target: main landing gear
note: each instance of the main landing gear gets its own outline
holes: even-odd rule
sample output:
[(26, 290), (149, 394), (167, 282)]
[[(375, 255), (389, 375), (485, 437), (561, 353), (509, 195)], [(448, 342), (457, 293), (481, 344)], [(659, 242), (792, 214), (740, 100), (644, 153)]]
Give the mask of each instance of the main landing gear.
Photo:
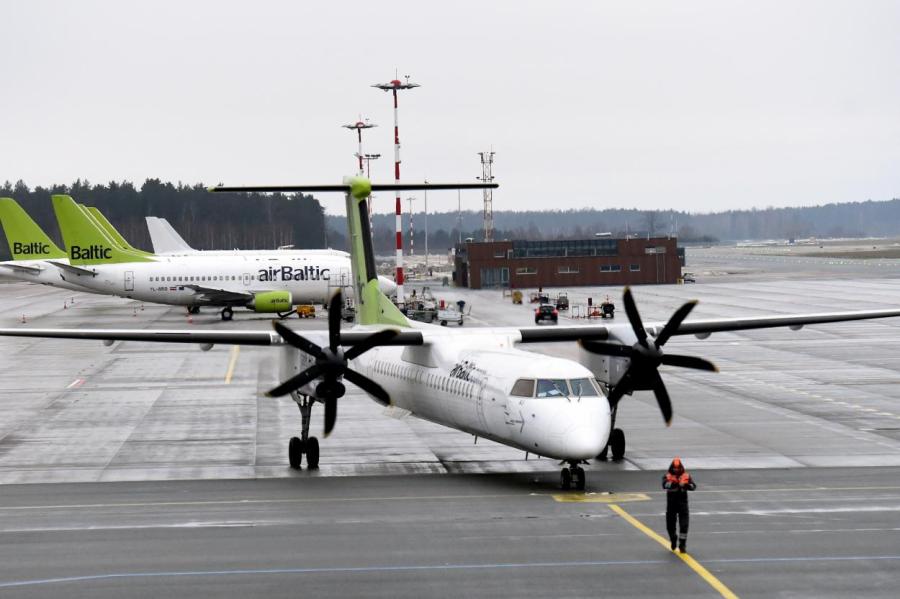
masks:
[(583, 491), (585, 489), (586, 477), (585, 471), (580, 465), (581, 461), (571, 460), (569, 465), (561, 470), (560, 479), (560, 486), (562, 490), (569, 490), (574, 487), (577, 490)]
[(309, 437), (309, 430), (312, 406), (314, 400), (308, 396), (300, 396), (295, 399), (300, 410), (302, 419), (301, 438), (294, 437), (290, 439), (289, 446), (289, 461), (291, 469), (300, 469), (303, 455), (306, 454), (307, 466), (310, 470), (318, 469), (319, 459), (319, 445), (317, 437)]
[(187, 306), (187, 310), (188, 314), (199, 314), (200, 310), (200, 306), (195, 305)]
[(231, 321), (233, 317), (233, 309), (229, 306), (227, 306), (221, 310), (221, 319), (224, 321)]
[(624, 432), (620, 429), (615, 427), (615, 423), (617, 410), (617, 406), (612, 410), (611, 417), (612, 428), (607, 445), (596, 458), (605, 462), (611, 450), (613, 461), (619, 462), (624, 458), (626, 446), (626, 442)]

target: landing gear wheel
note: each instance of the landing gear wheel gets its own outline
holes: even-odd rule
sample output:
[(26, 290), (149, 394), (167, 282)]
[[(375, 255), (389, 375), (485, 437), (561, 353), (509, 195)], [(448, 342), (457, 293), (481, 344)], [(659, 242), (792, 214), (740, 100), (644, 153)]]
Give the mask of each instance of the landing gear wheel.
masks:
[(304, 452), (303, 442), (298, 437), (292, 437), (289, 442), (289, 461), (291, 469), (300, 469), (302, 460), (302, 456)]
[(626, 445), (624, 432), (620, 429), (617, 428), (612, 430), (609, 440), (609, 444), (612, 454), (612, 459), (615, 461), (620, 461), (624, 458)]
[(580, 467), (576, 467), (571, 470), (573, 470), (574, 486), (576, 490), (582, 491), (585, 489), (586, 481), (586, 477), (584, 469)]
[(187, 310), (188, 314), (198, 314), (200, 311), (200, 307), (198, 306), (188, 306)]
[(597, 454), (597, 459), (601, 461), (601, 462), (605, 462), (607, 458), (606, 457), (609, 453), (609, 444), (608, 442), (601, 452)]
[(231, 307), (225, 307), (221, 312), (221, 319), (224, 321), (231, 321), (233, 317), (233, 311)]
[(447, 326), (447, 321), (445, 320), (441, 320), (440, 325), (443, 326)]
[(319, 461), (319, 445), (317, 437), (309, 437), (306, 443), (305, 451), (307, 460), (307, 465), (308, 469), (313, 470), (318, 469)]
[(560, 476), (560, 488), (563, 490), (570, 490), (572, 482), (572, 476), (569, 468), (562, 468)]

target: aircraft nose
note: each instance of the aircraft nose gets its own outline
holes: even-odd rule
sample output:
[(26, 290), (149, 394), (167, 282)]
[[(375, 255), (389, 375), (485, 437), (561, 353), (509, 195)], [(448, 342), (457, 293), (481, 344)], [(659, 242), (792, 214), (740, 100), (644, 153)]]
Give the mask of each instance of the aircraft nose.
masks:
[(585, 408), (578, 421), (565, 432), (564, 439), (564, 445), (567, 456), (573, 459), (588, 459), (596, 457), (603, 449), (607, 441), (610, 431), (610, 420), (608, 410), (604, 410), (599, 401)]

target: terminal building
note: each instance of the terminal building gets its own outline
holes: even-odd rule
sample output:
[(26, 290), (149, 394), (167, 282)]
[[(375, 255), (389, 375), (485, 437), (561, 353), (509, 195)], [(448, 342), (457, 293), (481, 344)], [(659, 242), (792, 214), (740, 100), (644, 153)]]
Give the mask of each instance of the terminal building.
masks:
[(683, 248), (678, 248), (676, 238), (620, 238), (603, 237), (579, 240), (466, 242), (456, 247), (454, 278), (455, 285), (477, 289), (498, 287), (521, 288), (653, 284), (673, 284), (679, 281), (684, 260)]

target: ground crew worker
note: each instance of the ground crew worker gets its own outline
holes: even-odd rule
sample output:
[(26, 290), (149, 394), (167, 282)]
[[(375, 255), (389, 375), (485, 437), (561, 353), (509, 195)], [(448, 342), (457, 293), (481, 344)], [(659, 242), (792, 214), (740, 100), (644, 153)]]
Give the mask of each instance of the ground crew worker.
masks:
[[(667, 492), (666, 526), (671, 543), (671, 550), (675, 551), (677, 546), (682, 553), (686, 553), (686, 541), (689, 524), (688, 492), (696, 489), (696, 485), (689, 473), (687, 473), (679, 457), (675, 457), (671, 463), (667, 473), (663, 476), (662, 485)], [(678, 526), (678, 533), (676, 536), (676, 522)]]

